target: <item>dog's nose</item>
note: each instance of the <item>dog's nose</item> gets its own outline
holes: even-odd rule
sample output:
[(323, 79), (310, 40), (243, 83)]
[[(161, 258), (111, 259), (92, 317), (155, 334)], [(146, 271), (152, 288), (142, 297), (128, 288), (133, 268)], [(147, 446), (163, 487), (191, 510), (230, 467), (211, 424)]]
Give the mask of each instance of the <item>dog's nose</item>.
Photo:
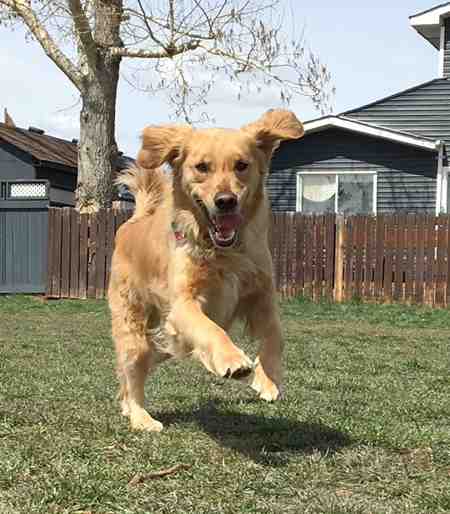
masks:
[(216, 206), (220, 211), (225, 212), (231, 211), (236, 208), (238, 203), (236, 195), (232, 193), (219, 193), (215, 195), (214, 201)]

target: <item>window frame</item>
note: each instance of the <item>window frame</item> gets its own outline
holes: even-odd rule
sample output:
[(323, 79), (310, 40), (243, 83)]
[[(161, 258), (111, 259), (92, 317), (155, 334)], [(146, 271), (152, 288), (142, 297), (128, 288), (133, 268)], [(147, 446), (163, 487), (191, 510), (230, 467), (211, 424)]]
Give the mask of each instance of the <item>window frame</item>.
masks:
[(343, 171), (299, 171), (296, 175), (296, 212), (302, 212), (303, 185), (302, 176), (319, 175), (335, 175), (335, 199), (334, 214), (338, 214), (338, 187), (339, 182), (338, 177), (340, 175), (369, 175), (373, 177), (373, 210), (372, 214), (376, 215), (377, 211), (377, 171), (353, 171), (349, 170)]

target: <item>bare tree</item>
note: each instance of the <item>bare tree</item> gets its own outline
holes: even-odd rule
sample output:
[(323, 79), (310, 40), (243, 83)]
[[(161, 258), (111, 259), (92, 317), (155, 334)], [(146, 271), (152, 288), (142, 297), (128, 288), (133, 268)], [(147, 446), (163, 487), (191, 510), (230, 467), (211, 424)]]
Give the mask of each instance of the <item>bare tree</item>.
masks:
[[(115, 111), (120, 64), (123, 58), (145, 59), (150, 68), (144, 76), (144, 88), (152, 93), (164, 92), (174, 107), (175, 115), (189, 121), (193, 111), (207, 101), (207, 95), (217, 80), (227, 80), (239, 97), (246, 93), (256, 94), (266, 87), (275, 90), (286, 104), (297, 94), (309, 96), (317, 108), (326, 112), (333, 92), (328, 71), (313, 53), (306, 49), (303, 39), (291, 41), (286, 39), (280, 19), (281, 0), (0, 0), (0, 22), (8, 24), (23, 23), (51, 59), (78, 89), (82, 102), (80, 118), (79, 165), (77, 195), (80, 210), (93, 210), (111, 205), (113, 191), (112, 178), (117, 152), (115, 137)], [(139, 76), (133, 74), (128, 79), (139, 86)]]

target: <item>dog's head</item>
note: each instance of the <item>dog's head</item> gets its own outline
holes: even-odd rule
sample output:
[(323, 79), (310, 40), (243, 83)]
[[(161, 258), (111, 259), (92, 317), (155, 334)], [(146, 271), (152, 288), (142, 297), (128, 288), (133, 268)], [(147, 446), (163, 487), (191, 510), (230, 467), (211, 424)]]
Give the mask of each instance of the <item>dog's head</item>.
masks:
[(303, 134), (303, 128), (301, 123), (292, 112), (284, 110), (270, 110), (258, 120), (237, 130), (227, 129), (194, 129), (188, 126), (172, 126), (150, 127), (144, 128), (142, 148), (138, 156), (138, 164), (144, 168), (155, 168), (165, 163), (171, 164), (174, 174), (174, 187), (175, 203), (184, 209), (191, 210), (203, 228), (207, 229), (214, 245), (220, 248), (232, 247), (236, 241), (239, 229), (255, 209), (256, 204), (261, 201), (265, 175), (268, 170), (273, 152), (283, 140), (300, 138)]

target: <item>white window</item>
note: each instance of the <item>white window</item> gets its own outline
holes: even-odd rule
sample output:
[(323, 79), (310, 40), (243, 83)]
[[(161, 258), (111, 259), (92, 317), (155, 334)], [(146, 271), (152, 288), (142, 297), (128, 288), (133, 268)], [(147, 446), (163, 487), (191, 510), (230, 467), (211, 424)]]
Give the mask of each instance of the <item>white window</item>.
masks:
[(344, 214), (369, 214), (376, 213), (376, 181), (377, 177), (375, 173), (356, 173), (348, 172), (334, 173), (312, 171), (310, 172), (298, 172), (297, 177), (297, 211), (309, 214), (335, 213)]

